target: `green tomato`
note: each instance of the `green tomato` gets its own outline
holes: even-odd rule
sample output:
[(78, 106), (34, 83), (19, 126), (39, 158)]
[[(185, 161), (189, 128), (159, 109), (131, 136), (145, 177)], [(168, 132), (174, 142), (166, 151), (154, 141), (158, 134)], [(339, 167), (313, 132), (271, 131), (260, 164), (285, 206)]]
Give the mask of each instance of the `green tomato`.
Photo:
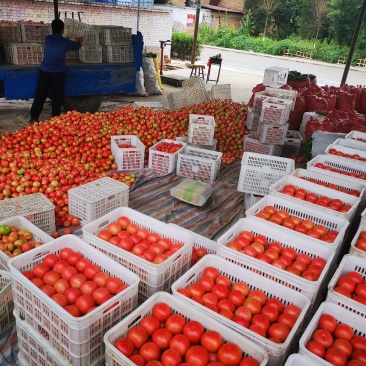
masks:
[(0, 228), (0, 234), (3, 235), (8, 235), (11, 231), (10, 227), (7, 225), (1, 225)]

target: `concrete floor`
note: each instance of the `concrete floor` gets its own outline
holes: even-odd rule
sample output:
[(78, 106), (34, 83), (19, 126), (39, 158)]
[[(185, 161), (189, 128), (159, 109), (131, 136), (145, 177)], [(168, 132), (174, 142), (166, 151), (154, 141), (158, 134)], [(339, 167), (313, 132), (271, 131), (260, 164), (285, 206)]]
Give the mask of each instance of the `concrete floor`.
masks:
[[(5, 98), (0, 98), (0, 130), (13, 132), (27, 126), (27, 122), (30, 118), (29, 113), (32, 104), (32, 100), (5, 100)], [(252, 94), (252, 90), (254, 86), (262, 82), (263, 77), (257, 75), (241, 74), (231, 71), (222, 69), (218, 85), (230, 84), (231, 90), (232, 100), (236, 102), (248, 102)], [(100, 111), (109, 111), (134, 102), (158, 102), (162, 104), (165, 109), (169, 109), (167, 95), (182, 88), (171, 85), (163, 84), (163, 95), (151, 95), (147, 97), (133, 96), (124, 94), (118, 95), (110, 95), (104, 96)], [(176, 75), (180, 77), (188, 79), (192, 70), (186, 66), (184, 61), (172, 61), (173, 70), (162, 71), (164, 76), (169, 76)], [(49, 99), (45, 104), (43, 111), (40, 117), (40, 121), (51, 119), (51, 107)], [(217, 84), (213, 81), (206, 82), (206, 90), (210, 91), (212, 86)], [(210, 78), (215, 78), (216, 76), (214, 67), (212, 69)], [(207, 72), (207, 66), (205, 71)]]

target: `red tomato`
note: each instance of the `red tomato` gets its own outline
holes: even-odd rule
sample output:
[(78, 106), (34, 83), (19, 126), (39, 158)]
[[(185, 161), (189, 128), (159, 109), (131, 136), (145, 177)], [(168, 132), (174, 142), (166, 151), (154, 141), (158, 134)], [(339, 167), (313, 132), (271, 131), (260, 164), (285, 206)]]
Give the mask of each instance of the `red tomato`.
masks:
[(250, 290), (249, 286), (246, 283), (242, 282), (237, 282), (235, 283), (234, 283), (231, 289), (231, 291), (240, 290), (238, 291), (242, 292), (245, 297), (247, 296)]
[(69, 304), (75, 304), (76, 301), (78, 297), (79, 297), (83, 294), (79, 288), (73, 288), (69, 287), (71, 288), (66, 289), (64, 293), (64, 295), (67, 299)]
[(78, 272), (76, 268), (73, 266), (69, 265), (62, 268), (61, 273), (61, 277), (66, 280), (70, 280), (71, 277), (77, 274), (78, 274)]
[(363, 283), (363, 278), (360, 273), (359, 273), (355, 271), (351, 271), (347, 273), (346, 276), (351, 278), (356, 282), (354, 283), (359, 284)]
[(67, 266), (69, 266), (69, 263), (67, 261), (63, 260), (60, 260), (56, 262), (53, 267), (53, 270), (59, 273), (61, 273), (62, 269)]
[(325, 349), (323, 345), (318, 342), (314, 341), (309, 341), (306, 345), (306, 349), (318, 356), (318, 357), (323, 358), (324, 358), (325, 353)]
[(272, 306), (276, 307), (279, 313), (283, 313), (282, 312), (284, 308), (284, 307), (282, 303), (279, 299), (275, 298), (271, 298), (267, 300), (265, 304), (267, 306)]
[(220, 348), (218, 352), (218, 360), (224, 364), (224, 365), (231, 366), (238, 366), (242, 359), (242, 351), (239, 346), (233, 343), (224, 343)]
[(326, 349), (330, 348), (332, 346), (333, 342), (333, 338), (330, 332), (324, 329), (319, 329), (315, 331), (311, 339), (319, 343)]
[(79, 297), (78, 297), (75, 303), (75, 304), (81, 312), (82, 314), (86, 314), (89, 309), (95, 306), (95, 302), (93, 297), (89, 295), (83, 295)]
[(189, 285), (187, 289), (192, 297), (198, 297), (202, 298), (205, 293), (206, 292), (204, 287), (201, 284), (197, 283), (193, 283)]
[(157, 345), (158, 345), (161, 350), (167, 349), (172, 338), (173, 338), (173, 334), (166, 328), (158, 328), (152, 335), (152, 341)]
[(80, 272), (84, 272), (84, 271), (86, 267), (87, 266), (91, 264), (91, 263), (87, 258), (83, 258), (79, 260), (78, 260), (75, 265), (75, 268)]
[(351, 341), (354, 336), (354, 332), (352, 328), (349, 325), (345, 324), (338, 324), (334, 332), (335, 339), (336, 338), (340, 338), (345, 339), (349, 341)]
[(61, 260), (66, 260), (69, 254), (73, 252), (74, 251), (70, 248), (64, 248), (60, 250), (60, 252), (59, 256)]
[(353, 348), (350, 342), (344, 339), (336, 339), (333, 343), (332, 347), (338, 348), (345, 352), (346, 353), (348, 359), (351, 355), (353, 350)]
[[(123, 284), (122, 280), (116, 277), (110, 277), (106, 282), (105, 287), (109, 290), (111, 294), (116, 294), (118, 289), (125, 284)], [(94, 279), (93, 277), (93, 280), (95, 283)], [(97, 273), (96, 277), (98, 275)]]
[(51, 254), (46, 255), (46, 256), (43, 261), (48, 267), (53, 268), (54, 264), (58, 261), (59, 261), (59, 257), (55, 254), (49, 253)]
[(64, 307), (68, 305), (68, 303), (66, 297), (62, 294), (55, 294), (51, 296), (51, 299), (55, 301), (56, 303), (62, 307)]
[(203, 276), (199, 279), (198, 283), (204, 290), (206, 292), (210, 292), (212, 288), (215, 284), (215, 282), (213, 278), (208, 276)]
[(346, 366), (347, 362), (347, 356), (344, 352), (344, 351), (338, 348), (332, 347), (330, 347), (326, 352), (324, 358), (324, 359), (332, 364), (332, 365), (337, 366)]
[(204, 329), (201, 323), (197, 321), (192, 320), (188, 322), (187, 322), (183, 329), (183, 334), (189, 339), (191, 343), (195, 344), (199, 343), (200, 340), (203, 333), (204, 333)]
[(147, 332), (144, 327), (139, 326), (135, 326), (128, 331), (127, 337), (133, 344), (135, 348), (139, 349), (142, 345), (148, 341), (149, 336)]
[(68, 255), (66, 259), (67, 261), (70, 265), (75, 266), (76, 262), (84, 257), (83, 256), (81, 253), (77, 252), (73, 252)]
[(179, 334), (183, 332), (183, 329), (186, 323), (186, 320), (182, 315), (178, 314), (173, 314), (167, 319), (165, 323), (165, 327), (174, 335)]
[(69, 282), (65, 279), (63, 279), (61, 278), (55, 282), (53, 286), (57, 293), (62, 294), (66, 291), (66, 289), (70, 288), (70, 286)]
[(109, 290), (105, 287), (99, 287), (93, 292), (92, 296), (94, 300), (97, 305), (100, 305), (105, 302), (105, 298), (107, 297), (109, 298), (111, 294), (110, 294)]
[(171, 315), (171, 310), (170, 306), (164, 303), (157, 303), (159, 304), (155, 304), (152, 310), (152, 315), (156, 317), (160, 322), (165, 322), (170, 315)]
[(241, 362), (239, 366), (260, 366), (260, 362), (255, 359), (251, 357), (245, 357)]
[(129, 357), (129, 358), (135, 365), (140, 366), (145, 366), (146, 364), (145, 359), (144, 361), (143, 357), (138, 354), (134, 354)]
[(228, 288), (230, 288), (231, 284), (231, 280), (226, 276), (224, 275), (220, 275), (218, 276), (217, 276), (215, 280), (215, 284), (220, 285), (218, 284), (224, 285)]
[(50, 285), (53, 286), (53, 285), (57, 280), (61, 278), (61, 277), (60, 273), (51, 270), (51, 271), (45, 273), (44, 277), (43, 275), (43, 280), (46, 285)]
[(290, 332), (290, 329), (285, 324), (277, 323), (273, 323), (270, 327), (268, 331), (269, 336), (272, 337), (279, 339), (281, 342), (285, 342)]
[(278, 317), (277, 322), (280, 323), (287, 325), (290, 329), (292, 329), (295, 324), (297, 319), (292, 315), (288, 314), (282, 314)]
[(335, 318), (332, 315), (328, 314), (322, 314), (319, 319), (318, 326), (320, 329), (324, 329), (330, 332), (331, 333), (333, 333), (336, 328), (337, 324), (337, 322)]
[(187, 351), (191, 345), (189, 339), (183, 334), (176, 334), (171, 340), (169, 344), (169, 348), (173, 349), (177, 351), (178, 351), (181, 356), (184, 356)]
[(39, 288), (43, 287), (45, 285), (43, 281), (44, 280), (42, 280), (39, 278), (33, 278), (31, 281), (33, 284)]
[(80, 317), (81, 315), (81, 313), (79, 309), (74, 305), (68, 305), (63, 308), (70, 314), (75, 317)]
[(215, 284), (212, 288), (211, 292), (216, 296), (218, 300), (226, 299), (227, 298), (229, 294), (229, 290), (228, 287), (222, 284)]
[(200, 341), (202, 346), (209, 352), (212, 353), (216, 353), (219, 349), (221, 346), (223, 342), (222, 336), (218, 332), (213, 330), (210, 330), (205, 332), (202, 336)]
[(161, 357), (161, 361), (164, 366), (177, 366), (181, 364), (182, 358), (179, 352), (173, 349), (166, 349), (168, 350), (164, 351)]
[(301, 313), (301, 309), (296, 305), (292, 304), (293, 305), (288, 305), (283, 308), (283, 313), (292, 315), (296, 318), (298, 318)]
[(252, 314), (252, 315), (259, 314), (261, 311), (262, 307), (260, 301), (255, 298), (251, 298), (249, 297), (244, 301), (243, 306), (248, 308)]
[(118, 234), (122, 229), (122, 227), (119, 223), (115, 222), (109, 224), (106, 229), (110, 234), (114, 236), (118, 235)]
[(345, 276), (341, 276), (337, 281), (336, 286), (339, 287), (340, 287), (351, 293), (353, 293), (356, 287), (356, 283), (352, 278)]
[(147, 342), (140, 348), (139, 353), (144, 359), (147, 362), (160, 359), (161, 350), (160, 349), (155, 343), (151, 342)]
[(361, 361), (366, 363), (366, 350), (362, 349), (356, 349), (352, 354), (352, 359)]
[(258, 300), (261, 304), (262, 306), (265, 305), (266, 301), (267, 301), (267, 297), (265, 293), (263, 291), (259, 290), (253, 290), (249, 292), (248, 297), (249, 298), (254, 298)]
[(228, 296), (228, 300), (229, 300), (236, 306), (234, 307), (238, 307), (242, 306), (245, 299), (244, 293), (239, 290), (231, 290)]
[(272, 305), (266, 305), (262, 308), (261, 313), (261, 314), (266, 315), (269, 319), (271, 323), (277, 322), (276, 321), (279, 315), (279, 313), (276, 307)]
[(32, 271), (35, 276), (36, 277), (42, 279), (46, 273), (50, 271), (51, 269), (49, 266), (43, 263), (38, 263), (40, 264), (36, 264), (33, 268)]
[(147, 332), (150, 337), (154, 332), (156, 330), (160, 328), (160, 322), (156, 317), (151, 315), (152, 316), (147, 316), (142, 319), (140, 323), (140, 326), (144, 328)]
[(205, 306), (210, 305), (216, 306), (218, 304), (218, 300), (216, 296), (212, 293), (206, 293), (202, 298), (203, 301)]
[(208, 276), (214, 279), (216, 279), (220, 274), (219, 270), (214, 267), (207, 267), (204, 269), (203, 276)]
[(366, 350), (366, 338), (361, 336), (354, 336), (352, 340), (350, 342), (352, 345), (354, 349), (361, 349)]
[(91, 264), (87, 266), (86, 266), (84, 270), (84, 274), (87, 279), (89, 280), (93, 280), (94, 276), (99, 272), (101, 271), (100, 267), (96, 265), (92, 264)]
[(82, 283), (80, 287), (81, 292), (85, 295), (92, 295), (93, 293), (98, 287), (96, 283), (92, 281), (87, 281), (83, 283)]
[(256, 324), (251, 324), (253, 325), (250, 325), (248, 329), (254, 332), (255, 333), (256, 333), (262, 337), (266, 338), (266, 331), (260, 326)]
[(122, 217), (117, 218), (116, 222), (120, 225), (122, 229), (126, 229), (127, 227), (130, 223), (130, 219), (124, 216), (120, 216)]
[(208, 364), (209, 360), (209, 356), (208, 352), (204, 347), (197, 345), (190, 347), (187, 351), (185, 355), (185, 359), (187, 363), (193, 366), (205, 366)]
[(46, 295), (50, 297), (54, 295), (55, 293), (56, 295), (56, 290), (50, 285), (44, 285), (40, 287), (40, 288)]

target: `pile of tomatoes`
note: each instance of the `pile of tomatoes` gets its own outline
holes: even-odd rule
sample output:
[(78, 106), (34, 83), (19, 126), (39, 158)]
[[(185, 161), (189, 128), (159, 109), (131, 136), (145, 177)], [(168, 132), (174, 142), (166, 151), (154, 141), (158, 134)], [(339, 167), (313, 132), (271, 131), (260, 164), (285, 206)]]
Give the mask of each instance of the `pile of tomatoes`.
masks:
[(338, 279), (335, 286), (334, 291), (338, 293), (362, 304), (366, 306), (366, 280), (364, 280), (360, 273), (354, 271), (350, 271)]
[(134, 223), (126, 216), (120, 216), (116, 221), (109, 224), (108, 225), (105, 230), (100, 231), (97, 235), (97, 237), (108, 242), (109, 243), (127, 251), (148, 261), (155, 264), (160, 264), (183, 247), (184, 243), (173, 243), (171, 239), (167, 237), (161, 237), (158, 233), (149, 231), (149, 230)]
[(285, 342), (291, 330), (294, 326), (298, 318), (301, 313), (301, 309), (297, 306), (292, 304), (285, 306), (282, 301), (274, 297), (269, 299), (263, 290), (251, 290), (249, 286), (244, 282), (240, 282), (232, 283), (228, 276), (220, 274), (219, 269), (212, 267), (206, 267), (197, 283), (192, 283), (186, 288), (177, 289), (181, 295), (188, 297), (199, 304), (244, 327), (275, 343), (279, 344)]
[(333, 243), (338, 236), (339, 232), (335, 230), (328, 230), (324, 225), (320, 224), (316, 225), (313, 221), (308, 219), (304, 220), (300, 218), (295, 216), (291, 216), (290, 213), (282, 209), (278, 210), (273, 206), (266, 206), (266, 207), (255, 215), (255, 216), (270, 222), (280, 225), (284, 227), (295, 231), (315, 238), (328, 243)]
[(249, 231), (241, 231), (232, 241), (226, 244), (227, 247), (234, 250), (252, 257), (286, 271), (311, 281), (317, 281), (321, 274), (326, 264), (325, 258), (317, 257), (311, 258), (307, 253), (297, 253), (296, 250), (290, 247), (285, 247), (279, 242), (273, 241), (269, 243), (267, 237), (263, 235), (255, 235)]
[(172, 142), (160, 142), (159, 144), (155, 146), (155, 149), (158, 151), (164, 152), (172, 154), (176, 153), (177, 151), (183, 147), (184, 146), (180, 143)]
[(243, 357), (243, 352), (237, 344), (226, 342), (216, 330), (206, 330), (200, 322), (195, 320), (188, 320), (183, 316), (178, 313), (174, 313), (168, 304), (161, 302), (154, 305), (152, 309), (151, 314), (142, 318), (139, 324), (129, 329), (126, 337), (118, 339), (114, 344), (115, 347), (135, 364), (139, 366), (185, 366), (194, 365), (201, 366), (205, 365), (220, 366), (258, 366), (261, 364), (252, 357)]
[(357, 160), (364, 162), (366, 161), (366, 158), (362, 157), (358, 154), (348, 154), (334, 148), (332, 148), (329, 150), (329, 154), (330, 154), (347, 158)]
[(332, 166), (321, 163), (316, 163), (314, 166), (317, 168), (327, 170), (336, 173), (364, 180), (366, 180), (366, 174), (362, 173), (359, 174), (355, 172), (349, 172), (345, 170), (341, 170), (336, 168), (333, 168)]
[(337, 322), (336, 318), (330, 314), (322, 314), (319, 319), (317, 328), (312, 335), (311, 340), (306, 344), (306, 348), (315, 355), (327, 361), (333, 365), (342, 366), (362, 366), (366, 365), (366, 338), (355, 334), (354, 330), (347, 324)]
[(42, 291), (74, 317), (80, 317), (89, 313), (128, 287), (122, 280), (116, 277), (112, 277), (106, 272), (102, 271), (98, 265), (92, 263), (80, 253), (72, 250), (71, 248), (63, 248), (58, 255), (52, 253), (45, 256), (44, 260), (40, 263), (36, 264), (30, 271), (24, 271), (21, 273)]

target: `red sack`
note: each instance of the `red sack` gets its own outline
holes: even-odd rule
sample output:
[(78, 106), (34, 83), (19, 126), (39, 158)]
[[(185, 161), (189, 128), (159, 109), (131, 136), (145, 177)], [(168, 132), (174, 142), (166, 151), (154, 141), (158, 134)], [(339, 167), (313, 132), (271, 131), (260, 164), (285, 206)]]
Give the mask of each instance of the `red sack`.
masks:
[(336, 101), (336, 109), (338, 110), (342, 110), (346, 108), (347, 107), (351, 107), (349, 108), (355, 109), (355, 107), (356, 95), (345, 91), (346, 92), (342, 92), (337, 96)]
[(299, 128), (302, 122), (303, 116), (304, 113), (301, 111), (297, 111), (295, 110), (290, 112), (288, 122), (287, 122), (289, 125), (288, 129), (291, 130), (299, 130)]
[(309, 95), (306, 97), (307, 107), (307, 112), (324, 111), (330, 111), (334, 109), (335, 109), (336, 100), (336, 96), (332, 94), (323, 94), (322, 96), (314, 95)]
[(366, 89), (363, 89), (363, 90), (360, 97), (360, 105), (359, 112), (363, 114), (366, 114)]
[(335, 132), (342, 133), (349, 133), (352, 129), (357, 127), (358, 125), (357, 123), (350, 121), (338, 121), (335, 125)]
[(335, 132), (334, 125), (332, 122), (327, 121), (323, 121), (319, 122), (318, 120), (312, 120), (307, 122), (306, 126), (305, 131), (306, 138), (309, 138), (312, 134), (312, 133), (316, 131), (331, 132)]
[(248, 106), (251, 107), (253, 106), (254, 98), (255, 93), (264, 91), (266, 88), (267, 87), (262, 84), (257, 84), (252, 90), (252, 95), (248, 103)]

